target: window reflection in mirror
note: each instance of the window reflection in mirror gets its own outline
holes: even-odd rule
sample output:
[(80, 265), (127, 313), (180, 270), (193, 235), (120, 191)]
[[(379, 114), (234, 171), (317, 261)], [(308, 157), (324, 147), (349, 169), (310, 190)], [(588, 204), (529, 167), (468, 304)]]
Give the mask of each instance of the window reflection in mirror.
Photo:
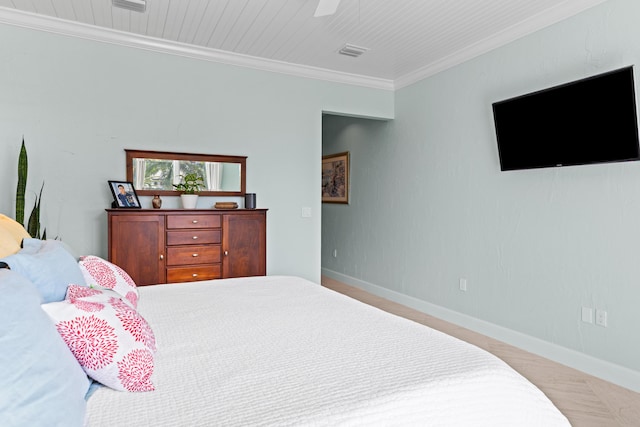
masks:
[(194, 173), (204, 178), (205, 185), (205, 191), (240, 191), (241, 168), (239, 164), (215, 162), (207, 162), (180, 160), (150, 159), (134, 158), (133, 163), (133, 184), (136, 189), (145, 190), (172, 190), (174, 184), (178, 184), (183, 176)]
[(133, 183), (139, 195), (168, 195), (179, 194), (174, 189), (173, 184), (179, 183), (182, 176), (191, 173), (196, 173), (204, 178), (205, 188), (198, 194), (205, 195), (241, 195), (245, 194), (246, 157), (162, 152), (134, 150), (125, 150), (127, 155), (127, 179)]

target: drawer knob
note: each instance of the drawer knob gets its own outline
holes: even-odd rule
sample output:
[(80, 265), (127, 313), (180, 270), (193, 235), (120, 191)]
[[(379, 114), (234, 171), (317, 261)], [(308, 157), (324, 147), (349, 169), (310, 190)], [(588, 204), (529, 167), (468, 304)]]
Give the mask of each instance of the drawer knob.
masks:
[(199, 275), (197, 273), (193, 273), (192, 276), (192, 277), (196, 277)]
[(159, 260), (163, 260), (164, 258), (163, 254), (160, 254), (159, 258), (161, 259)]
[(228, 256), (228, 251), (225, 250), (224, 252), (224, 256)]
[(198, 220), (192, 220), (193, 225), (194, 224), (197, 224), (198, 222)]
[(193, 255), (192, 253), (192, 257), (197, 257), (200, 255), (198, 253), (194, 253)]
[(193, 236), (193, 240), (197, 240), (198, 238), (198, 236)]

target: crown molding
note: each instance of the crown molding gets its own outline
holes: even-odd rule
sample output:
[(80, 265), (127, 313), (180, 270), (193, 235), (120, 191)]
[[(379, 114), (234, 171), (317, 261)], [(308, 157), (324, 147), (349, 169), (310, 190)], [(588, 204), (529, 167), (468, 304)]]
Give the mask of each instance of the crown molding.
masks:
[(448, 56), (402, 76), (394, 80), (378, 78), (348, 73), (321, 68), (272, 60), (203, 47), (130, 33), (32, 13), (10, 8), (0, 7), (0, 23), (10, 25), (106, 43), (208, 61), (318, 80), (392, 91), (405, 87), (472, 59), (600, 4), (608, 0), (568, 0), (554, 7)]
[(410, 85), (486, 53), (554, 24), (607, 1), (608, 0), (568, 0), (556, 6), (491, 36), (455, 53), (398, 78), (394, 82), (394, 88), (399, 89)]
[(243, 67), (300, 77), (372, 88), (393, 91), (395, 86), (392, 80), (371, 77), (335, 71), (321, 68), (271, 60), (214, 49), (202, 47), (115, 30), (51, 17), (4, 7), (0, 7), (0, 24), (4, 24), (66, 36), (123, 46), (195, 59)]

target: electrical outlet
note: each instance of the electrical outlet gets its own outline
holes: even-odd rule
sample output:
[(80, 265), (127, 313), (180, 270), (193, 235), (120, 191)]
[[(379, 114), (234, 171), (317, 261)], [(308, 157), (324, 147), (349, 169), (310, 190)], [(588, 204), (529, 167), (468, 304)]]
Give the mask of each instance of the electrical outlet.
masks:
[(459, 287), (460, 291), (466, 292), (467, 290), (467, 279), (463, 278), (460, 278), (459, 283)]
[(582, 313), (581, 317), (583, 322), (591, 324), (593, 323), (593, 309), (590, 307), (582, 307)]
[(608, 320), (608, 316), (606, 311), (601, 309), (596, 309), (596, 314), (595, 323), (600, 326), (605, 327), (607, 327)]
[(309, 218), (312, 217), (312, 212), (311, 207), (302, 207), (301, 210), (301, 217), (305, 218)]

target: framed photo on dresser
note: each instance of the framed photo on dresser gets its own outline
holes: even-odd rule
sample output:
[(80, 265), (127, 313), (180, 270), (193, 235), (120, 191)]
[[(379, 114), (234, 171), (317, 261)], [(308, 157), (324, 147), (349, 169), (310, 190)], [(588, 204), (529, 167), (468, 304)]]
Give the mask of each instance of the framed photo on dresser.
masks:
[(112, 207), (117, 208), (141, 208), (140, 202), (133, 186), (132, 182), (124, 181), (119, 181), (109, 180), (108, 183), (114, 199)]

